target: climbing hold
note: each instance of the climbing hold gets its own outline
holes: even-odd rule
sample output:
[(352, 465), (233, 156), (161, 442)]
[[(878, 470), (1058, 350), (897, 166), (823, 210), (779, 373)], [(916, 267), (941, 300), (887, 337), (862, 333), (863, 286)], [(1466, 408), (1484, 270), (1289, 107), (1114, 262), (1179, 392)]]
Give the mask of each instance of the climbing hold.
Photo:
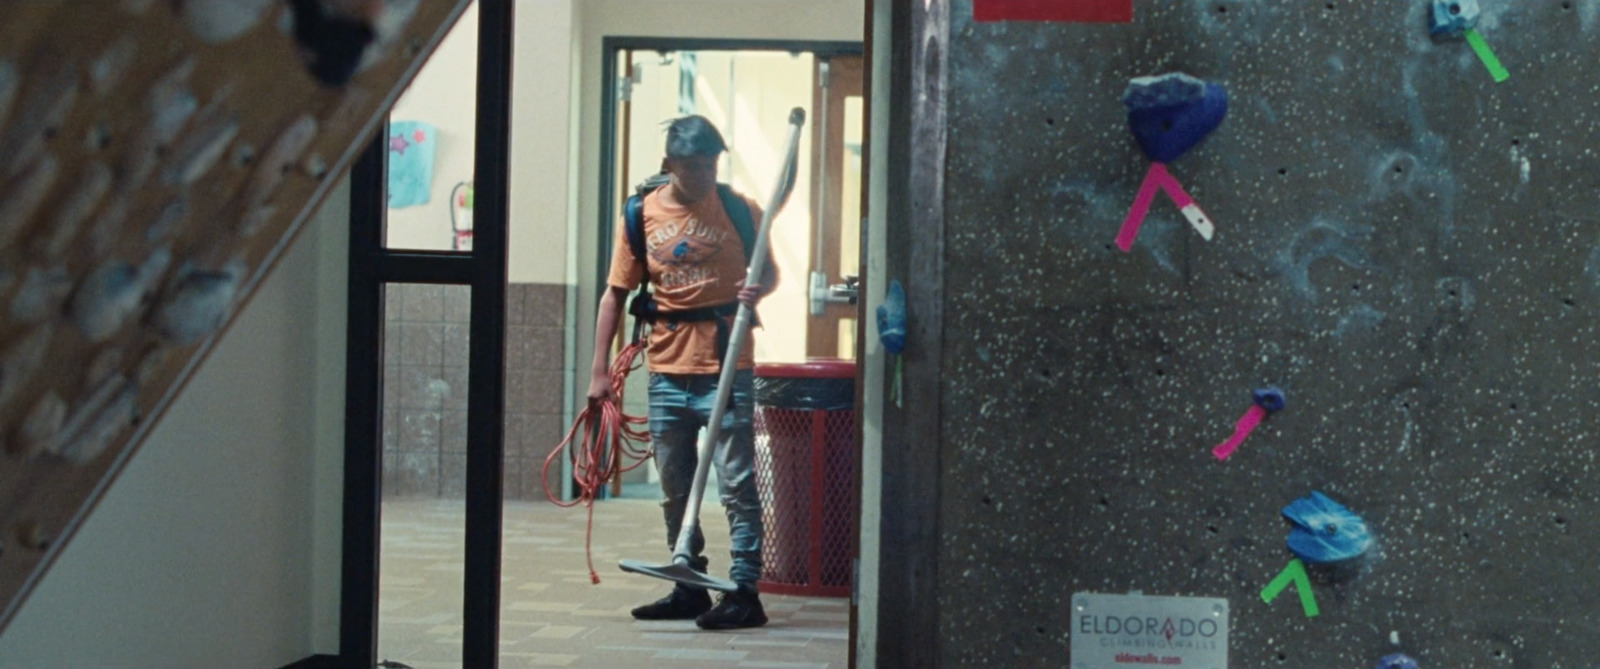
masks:
[(1462, 38), (1468, 30), (1474, 29), (1478, 24), (1480, 17), (1480, 9), (1477, 0), (1433, 0), (1430, 17), (1430, 35), (1437, 37)]
[(877, 308), (877, 321), (880, 339), (884, 347), (890, 354), (897, 355), (904, 351), (907, 333), (906, 322), (906, 295), (900, 282), (896, 279), (891, 281), (886, 294), (884, 303)]
[(1313, 564), (1331, 564), (1359, 557), (1367, 552), (1374, 542), (1363, 519), (1346, 508), (1319, 492), (1313, 491), (1310, 496), (1293, 502), (1282, 510), (1282, 514), (1295, 525), (1287, 540), (1288, 548), (1303, 561)]
[(267, 9), (275, 4), (276, 0), (182, 0), (181, 5), (182, 18), (192, 33), (208, 44), (219, 44), (238, 38), (256, 26)]
[(1396, 653), (1382, 658), (1377, 666), (1377, 669), (1418, 669), (1418, 663), (1414, 658), (1402, 653)]
[(232, 305), (237, 291), (239, 272), (191, 270), (184, 273), (159, 311), (156, 321), (161, 334), (175, 344), (183, 345), (198, 341), (219, 329)]
[(225, 154), (227, 148), (239, 134), (240, 122), (230, 115), (218, 114), (206, 119), (174, 149), (175, 160), (168, 166), (163, 176), (163, 181), (168, 184), (178, 186), (191, 184), (203, 177)]
[(1274, 387), (1266, 387), (1253, 391), (1253, 403), (1270, 413), (1275, 413), (1282, 410), (1286, 407), (1286, 398), (1282, 390)]
[(83, 466), (98, 458), (116, 437), (133, 424), (137, 417), (137, 393), (135, 387), (120, 373), (102, 382), (90, 396), (70, 414), (52, 442), (45, 450), (64, 459), (74, 465)]
[(1228, 100), (1224, 87), (1181, 73), (1171, 73), (1165, 75), (1132, 79), (1123, 96), (1123, 104), (1128, 108), (1128, 122), (1136, 139), (1145, 152), (1154, 162), (1165, 163), (1173, 161), (1198, 144), (1219, 126), (1227, 114)]
[(1287, 404), (1283, 391), (1274, 387), (1256, 389), (1252, 394), (1253, 404), (1237, 422), (1234, 433), (1228, 440), (1214, 447), (1213, 454), (1220, 460), (1227, 460), (1267, 415), (1283, 410)]
[(315, 116), (303, 115), (293, 121), (283, 129), (270, 148), (262, 155), (245, 196), (245, 205), (251, 209), (263, 207), (279, 187), (285, 176), (316, 137), (319, 125)]
[(91, 88), (96, 95), (102, 97), (110, 93), (121, 84), (126, 73), (137, 56), (137, 41), (130, 35), (124, 35), (107, 48), (100, 57), (93, 62), (89, 68)]
[(159, 276), (164, 273), (171, 259), (170, 249), (162, 248), (153, 253), (144, 263), (136, 267), (121, 261), (107, 263), (92, 272), (79, 288), (69, 307), (74, 324), (82, 335), (91, 342), (105, 341), (117, 333), (135, 312), (140, 309), (145, 297)]
[(29, 269), (13, 300), (10, 311), (13, 321), (29, 325), (41, 323), (57, 314), (72, 290), (73, 286), (72, 276), (65, 266), (56, 266), (48, 269), (33, 267)]
[(24, 457), (31, 457), (41, 452), (56, 438), (66, 419), (68, 411), (67, 403), (56, 391), (50, 390), (45, 392), (29, 411), (18, 430), (17, 441), (14, 447), (20, 449), (16, 452)]

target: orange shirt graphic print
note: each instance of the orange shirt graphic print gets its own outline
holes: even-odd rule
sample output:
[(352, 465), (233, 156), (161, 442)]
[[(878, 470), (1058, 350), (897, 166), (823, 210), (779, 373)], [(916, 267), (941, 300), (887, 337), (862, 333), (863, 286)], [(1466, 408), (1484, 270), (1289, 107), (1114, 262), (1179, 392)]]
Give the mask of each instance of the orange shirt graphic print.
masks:
[[(667, 201), (658, 191), (646, 196), (643, 205), (644, 238), (649, 276), (655, 287), (655, 301), (662, 312), (733, 304), (746, 270), (744, 245), (718, 197), (714, 195), (687, 206)], [(648, 359), (650, 371), (669, 373), (715, 373), (721, 365), (717, 358), (715, 322), (674, 324), (657, 323), (651, 333)], [(634, 290), (644, 277), (639, 262), (635, 259), (619, 225), (608, 284), (628, 290)], [(745, 346), (739, 368), (747, 368), (753, 364), (753, 346)], [(745, 197), (755, 221), (761, 218), (761, 209)]]

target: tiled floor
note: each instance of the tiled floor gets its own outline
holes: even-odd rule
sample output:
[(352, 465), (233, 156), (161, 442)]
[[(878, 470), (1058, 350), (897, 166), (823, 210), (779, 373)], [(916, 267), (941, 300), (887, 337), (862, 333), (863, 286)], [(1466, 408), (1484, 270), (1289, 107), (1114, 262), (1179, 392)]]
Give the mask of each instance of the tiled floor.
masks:
[[(762, 628), (724, 632), (701, 632), (691, 621), (637, 622), (627, 612), (634, 606), (660, 597), (671, 587), (667, 582), (622, 572), (615, 567), (619, 558), (669, 561), (659, 505), (649, 499), (602, 500), (595, 506), (593, 555), (602, 583), (592, 585), (584, 558), (585, 510), (532, 502), (509, 502), (505, 508), (500, 667), (586, 667), (611, 669), (697, 667), (702, 668), (843, 669), (847, 654), (848, 600), (761, 595), (771, 622)], [(379, 657), (422, 669), (460, 668), (460, 615), (464, 514), (460, 501), (386, 501), (383, 506)], [(703, 515), (713, 572), (726, 575), (727, 524), (712, 495)]]

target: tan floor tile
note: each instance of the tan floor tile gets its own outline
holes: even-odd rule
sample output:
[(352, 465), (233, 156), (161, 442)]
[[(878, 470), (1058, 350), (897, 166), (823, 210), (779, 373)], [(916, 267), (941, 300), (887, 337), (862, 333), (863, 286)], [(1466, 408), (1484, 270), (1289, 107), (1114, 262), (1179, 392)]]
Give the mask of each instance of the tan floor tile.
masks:
[[(848, 613), (848, 601), (762, 594), (773, 622), (765, 629), (705, 633), (688, 621), (640, 622), (631, 619), (629, 609), (666, 594), (670, 583), (617, 571), (617, 558), (669, 560), (663, 542), (660, 506), (647, 500), (603, 500), (597, 510), (592, 559), (603, 581), (593, 585), (583, 551), (586, 519), (582, 509), (561, 509), (545, 503), (511, 503), (506, 506), (502, 575), (501, 668), (510, 669), (557, 666), (578, 669), (700, 669), (744, 666), (777, 669), (843, 669), (847, 650), (843, 619)], [(422, 669), (441, 667), (460, 669), (462, 529), (464, 525), (460, 502), (416, 501), (384, 503), (384, 557), (380, 590), (380, 655)], [(727, 571), (727, 527), (712, 497), (703, 516), (713, 570)]]
[(566, 612), (574, 611), (583, 605), (576, 603), (548, 601), (518, 601), (507, 605), (503, 608), (510, 611)]
[(543, 667), (548, 666), (556, 667), (565, 666), (571, 666), (581, 658), (576, 655), (538, 653), (525, 653), (503, 652), (501, 655), (503, 667), (508, 664), (507, 660), (518, 662), (525, 666)]
[(573, 626), (549, 625), (533, 633), (530, 637), (538, 639), (571, 639), (590, 630), (590, 627)]

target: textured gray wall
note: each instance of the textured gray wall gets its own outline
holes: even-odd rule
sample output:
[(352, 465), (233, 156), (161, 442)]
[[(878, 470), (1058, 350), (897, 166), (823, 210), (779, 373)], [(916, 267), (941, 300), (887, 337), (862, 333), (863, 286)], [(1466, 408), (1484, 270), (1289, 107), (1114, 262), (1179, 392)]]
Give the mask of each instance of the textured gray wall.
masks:
[[(1069, 645), (1068, 596), (1083, 591), (1228, 597), (1233, 607), (1232, 667), (1373, 667), (1382, 655), (1404, 649), (1430, 667), (1594, 667), (1600, 660), (1596, 439), (1600, 432), (1600, 367), (1594, 345), (1600, 291), (1600, 0), (1485, 0), (1481, 30), (1514, 74), (1497, 86), (1466, 44), (1429, 41), (1424, 0), (1145, 0), (1133, 25), (973, 24), (970, 0), (953, 0), (951, 12), (943, 361), (939, 583), (941, 654), (946, 666), (1063, 667)], [(1224, 83), (1233, 98), (1231, 116), (1210, 139), (1171, 168), (1219, 225), (1214, 242), (1200, 241), (1167, 198), (1159, 198), (1131, 255), (1111, 245), (1148, 164), (1128, 134), (1119, 98), (1129, 78), (1174, 70)], [(1281, 507), (1313, 490), (1325, 491), (1368, 519), (1378, 549), (1355, 577), (1315, 586), (1323, 615), (1307, 620), (1292, 590), (1266, 605), (1258, 593), (1289, 561)], [(1225, 464), (1210, 455), (1248, 406), (1254, 386), (1282, 385), (1291, 406), (1271, 419)]]

